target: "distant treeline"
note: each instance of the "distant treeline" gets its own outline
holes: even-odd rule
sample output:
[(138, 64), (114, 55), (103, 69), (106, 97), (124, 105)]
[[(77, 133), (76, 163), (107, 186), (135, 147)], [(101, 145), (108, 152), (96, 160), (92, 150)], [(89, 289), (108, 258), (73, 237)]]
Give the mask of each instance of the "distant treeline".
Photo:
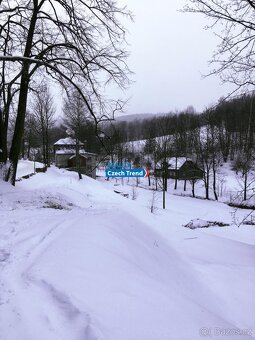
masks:
[(238, 133), (245, 133), (250, 128), (254, 129), (255, 105), (255, 97), (250, 95), (246, 95), (241, 97), (221, 102), (213, 108), (205, 110), (203, 113), (199, 114), (192, 112), (169, 113), (164, 116), (156, 117), (155, 115), (153, 119), (135, 120), (128, 122), (123, 121), (115, 123), (105, 128), (108, 135), (112, 135), (117, 132), (123, 142), (130, 141), (153, 138), (166, 135), (174, 135), (176, 132), (181, 133), (185, 131), (192, 130), (204, 126), (208, 123), (223, 128), (227, 132), (235, 134)]
[[(253, 143), (253, 133), (255, 129), (255, 97), (250, 95), (246, 95), (239, 98), (221, 102), (213, 108), (205, 110), (202, 114), (197, 114), (188, 109), (187, 112), (171, 113), (159, 117), (155, 116), (151, 119), (140, 119), (127, 122), (123, 121), (119, 122), (117, 121), (105, 123), (101, 128), (104, 138), (104, 143), (108, 145), (146, 139), (150, 140), (157, 137), (171, 135), (179, 136), (182, 142), (178, 144), (190, 144), (191, 140), (186, 140), (192, 131), (199, 129), (208, 125), (217, 127), (219, 137), (222, 151), (225, 159), (232, 153), (242, 149), (247, 141), (247, 134), (249, 134), (249, 143)], [(96, 152), (100, 152), (102, 145), (95, 133), (95, 127), (92, 121), (85, 121), (80, 128), (80, 137), (81, 141), (85, 141), (86, 147), (89, 151)], [(29, 125), (29, 120), (27, 123), (24, 138), (23, 156), (31, 147), (40, 147), (40, 137), (34, 128)], [(60, 138), (66, 137), (66, 132), (67, 128), (64, 123), (59, 126), (53, 126), (49, 132), (49, 137), (52, 144)], [(181, 153), (186, 153), (185, 149)]]

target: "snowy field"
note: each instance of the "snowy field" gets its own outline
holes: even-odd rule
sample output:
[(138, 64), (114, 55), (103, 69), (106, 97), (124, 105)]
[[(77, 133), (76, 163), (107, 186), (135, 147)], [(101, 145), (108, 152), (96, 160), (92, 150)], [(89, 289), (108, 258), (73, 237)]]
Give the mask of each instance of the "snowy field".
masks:
[[(228, 339), (255, 339), (255, 293), (255, 226), (242, 225), (238, 228), (234, 223), (250, 211), (243, 210), (236, 212), (226, 204), (178, 196), (166, 193), (166, 210), (161, 209), (162, 192), (154, 196), (154, 214), (150, 212), (153, 192), (147, 188), (136, 188), (131, 181), (127, 183), (120, 180), (107, 181), (102, 177), (96, 181), (84, 176), (83, 180), (79, 182), (77, 174), (52, 167), (45, 173), (39, 173), (28, 179), (17, 182), (16, 189), (5, 183), (0, 183), (0, 288), (0, 340), (196, 340), (205, 338)], [(204, 221), (213, 221), (229, 225), (224, 227), (214, 226), (207, 228), (190, 229), (183, 226), (192, 220), (202, 227)], [(129, 198), (122, 197), (113, 190), (129, 194)], [(20, 171), (26, 172), (26, 162), (22, 162)]]

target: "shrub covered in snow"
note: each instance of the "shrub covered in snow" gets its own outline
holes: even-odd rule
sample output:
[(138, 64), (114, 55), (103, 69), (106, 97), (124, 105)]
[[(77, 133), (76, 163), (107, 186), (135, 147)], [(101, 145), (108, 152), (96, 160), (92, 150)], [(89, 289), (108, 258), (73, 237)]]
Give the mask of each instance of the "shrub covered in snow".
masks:
[(222, 222), (210, 221), (208, 221), (200, 219), (192, 219), (188, 224), (184, 225), (184, 227), (192, 229), (203, 228), (205, 228), (217, 226), (221, 227), (225, 226), (229, 226), (229, 224), (226, 224)]

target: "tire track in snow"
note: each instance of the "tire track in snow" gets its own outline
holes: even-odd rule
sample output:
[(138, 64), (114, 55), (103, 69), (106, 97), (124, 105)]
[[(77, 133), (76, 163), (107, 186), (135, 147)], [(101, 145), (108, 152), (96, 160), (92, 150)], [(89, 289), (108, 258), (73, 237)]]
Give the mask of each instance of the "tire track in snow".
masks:
[[(37, 261), (54, 242), (66, 229), (71, 228), (88, 215), (88, 211), (85, 212), (77, 209), (74, 219), (68, 212), (57, 222), (53, 222), (47, 227), (47, 231), (43, 232), (39, 237), (35, 234), (24, 237), (24, 231), (17, 235), (10, 235), (11, 246), (10, 251), (2, 251), (2, 258), (6, 268), (2, 272), (0, 284), (3, 299), (0, 299), (0, 319), (2, 310), (3, 314), (2, 321), (14, 318), (14, 323), (26, 325), (29, 332), (32, 317), (27, 312), (27, 307), (32, 301), (36, 301), (33, 311), (37, 315), (36, 317), (42, 319), (42, 324), (49, 329), (54, 329), (54, 336), (45, 338), (55, 340), (85, 340), (101, 340), (105, 339), (100, 331), (94, 327), (90, 316), (85, 312), (80, 311), (73, 303), (69, 297), (45, 281), (41, 281), (34, 277), (31, 271), (32, 268)], [(66, 337), (60, 332), (64, 325), (68, 325), (73, 322), (76, 327), (71, 327), (73, 333)], [(49, 315), (44, 311), (40, 311), (40, 305), (46, 305), (45, 311), (49, 311)], [(34, 336), (27, 335), (26, 340), (34, 340)], [(90, 210), (89, 214), (97, 213), (97, 211)], [(1, 310), (1, 303), (6, 307)], [(70, 332), (69, 325), (65, 332)], [(16, 249), (17, 244), (23, 244)], [(43, 228), (38, 230), (40, 232)]]
[[(34, 262), (36, 262), (36, 258), (40, 256), (61, 232), (70, 225), (64, 224), (67, 218), (63, 218), (59, 222), (54, 224), (50, 229), (48, 228), (46, 233), (44, 233), (36, 243), (32, 242), (32, 240), (38, 238), (38, 235), (33, 235), (26, 238), (21, 241), (19, 237), (16, 241), (15, 237), (18, 234), (10, 230), (9, 235), (5, 234), (5, 242), (1, 245), (0, 254), (0, 267), (1, 271), (0, 282), (1, 291), (0, 302), (0, 306), (5, 305), (11, 302), (12, 298), (16, 295), (19, 290), (19, 286), (27, 286), (26, 278), (28, 270), (32, 267)], [(22, 250), (16, 246), (22, 242)], [(65, 228), (60, 229), (63, 224)], [(23, 220), (23, 223), (27, 222)]]
[(74, 303), (69, 296), (62, 292), (45, 280), (41, 280), (36, 283), (42, 287), (40, 288), (45, 290), (52, 300), (55, 306), (59, 311), (66, 319), (70, 324), (71, 322), (75, 329), (73, 336), (75, 340), (77, 335), (77, 340), (106, 340), (102, 332), (98, 331), (98, 327), (99, 326), (95, 327), (91, 318), (89, 314), (80, 310)]

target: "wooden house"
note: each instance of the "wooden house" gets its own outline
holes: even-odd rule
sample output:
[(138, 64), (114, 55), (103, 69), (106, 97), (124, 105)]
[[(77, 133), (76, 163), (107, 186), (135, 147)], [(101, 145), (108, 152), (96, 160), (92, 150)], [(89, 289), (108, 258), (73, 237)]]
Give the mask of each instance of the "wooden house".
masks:
[(86, 151), (85, 152), (84, 143), (79, 142), (79, 160), (77, 160), (76, 151), (76, 141), (70, 137), (69, 137), (58, 140), (54, 145), (55, 165), (60, 168), (65, 168), (72, 171), (77, 171), (77, 165), (79, 161), (81, 173), (89, 176), (95, 179), (96, 177), (97, 155)]
[(202, 179), (204, 174), (203, 170), (198, 167), (193, 161), (184, 157), (174, 157), (170, 158), (167, 158), (164, 165), (164, 161), (157, 163), (156, 167), (154, 172), (156, 177), (162, 177), (165, 170), (167, 173), (167, 177), (169, 178), (181, 180), (193, 180)]

